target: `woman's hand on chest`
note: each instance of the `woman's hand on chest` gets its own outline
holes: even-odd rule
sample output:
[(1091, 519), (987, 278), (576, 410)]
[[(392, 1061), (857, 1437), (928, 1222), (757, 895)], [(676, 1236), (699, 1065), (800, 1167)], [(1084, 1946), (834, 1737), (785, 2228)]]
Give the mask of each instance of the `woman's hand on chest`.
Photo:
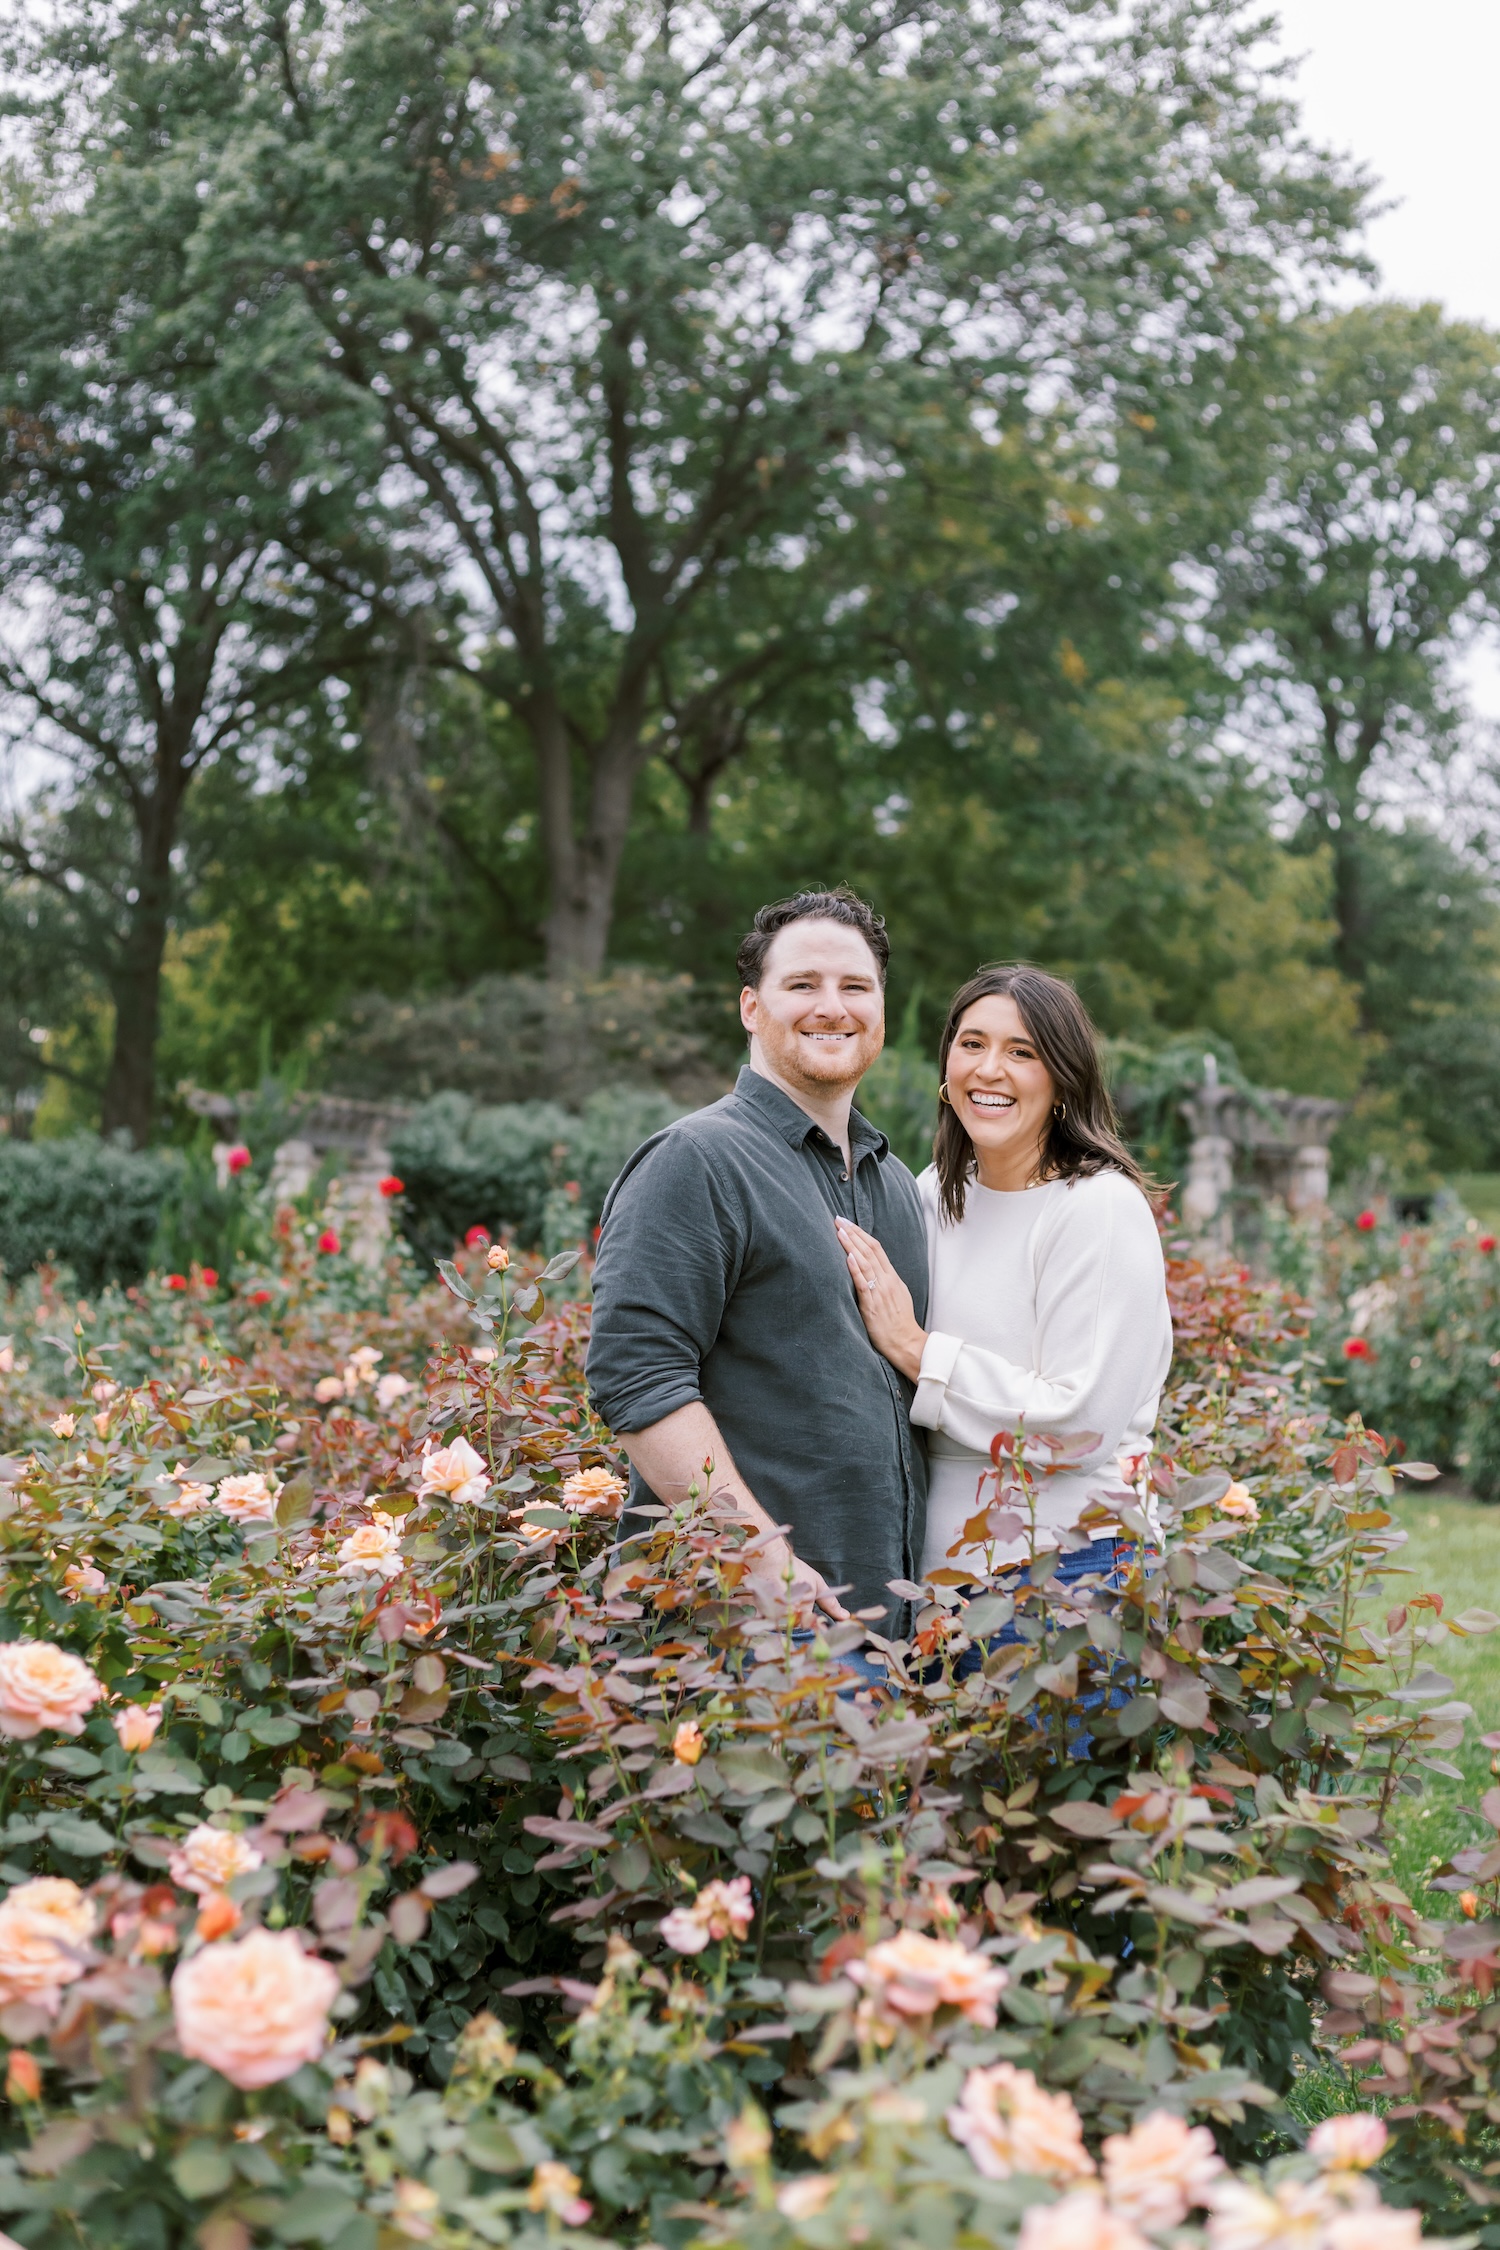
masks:
[(911, 1291), (898, 1273), (880, 1241), (841, 1215), (834, 1223), (856, 1293), (860, 1312), (873, 1346), (913, 1383), (918, 1380), (927, 1336), (916, 1319)]

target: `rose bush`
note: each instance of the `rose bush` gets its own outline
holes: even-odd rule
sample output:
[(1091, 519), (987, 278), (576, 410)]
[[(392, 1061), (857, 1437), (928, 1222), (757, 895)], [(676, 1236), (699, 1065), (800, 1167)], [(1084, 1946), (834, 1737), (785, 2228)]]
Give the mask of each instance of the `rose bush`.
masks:
[[(1179, 1259), (1171, 1270), (1179, 1347), (1158, 1457), (1111, 1505), (1132, 1560), (1123, 1590), (1058, 1585), (1045, 1559), (1021, 1593), (974, 1589), (951, 1572), (908, 1588), (909, 1631), (878, 1643), (890, 1687), (876, 1695), (842, 1666), (863, 1628), (818, 1623), (757, 1574), (749, 1527), (695, 1505), (658, 1510), (620, 1547), (621, 1464), (582, 1391), (586, 1304), (547, 1297), (567, 1275), (473, 1246), (415, 1295), (403, 1259), (354, 1275), (289, 1213), (272, 1258), (233, 1283), (77, 1298), (43, 1273), (9, 1301), (0, 1466), (0, 2035), (11, 2050), (0, 2127), (0, 2224), (21, 2244), (459, 2246), (511, 2241), (1019, 2244), (1398, 2245), (1428, 2224), (1492, 2239), (1500, 1847), (1453, 1876), (1476, 1890), (1474, 1916), (1424, 1920), (1392, 1880), (1382, 1841), (1394, 1807), (1448, 1760), (1466, 1719), (1434, 1661), (1436, 1639), (1496, 1623), (1390, 1600), (1400, 1547), (1385, 1443), (1324, 1405), (1296, 1301)], [(1020, 1432), (1000, 1433), (974, 1537), (1024, 1524), (1054, 1458)], [(1355, 2114), (1305, 2137), (1296, 2108), (1310, 2066)]]

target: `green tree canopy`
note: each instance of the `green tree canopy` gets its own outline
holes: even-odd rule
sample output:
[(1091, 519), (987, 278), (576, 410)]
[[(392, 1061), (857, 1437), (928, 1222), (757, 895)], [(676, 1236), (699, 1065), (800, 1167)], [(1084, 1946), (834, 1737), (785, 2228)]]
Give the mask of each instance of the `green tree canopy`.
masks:
[(1341, 254), (1360, 193), (1298, 144), (1291, 115), (1250, 66), (1252, 34), (1234, 0), (1148, 5), (1121, 31), (1083, 7), (1043, 19), (1021, 4), (701, 8), (366, 0), (340, 10), (138, 0), (87, 51), (101, 89), (93, 197), (153, 227), (161, 171), (195, 181), (183, 266), (185, 319), (307, 414), (345, 393), (374, 407), (389, 457), (424, 514), (428, 550), (471, 592), (480, 635), (466, 661), (519, 718), (534, 758), (553, 966), (599, 964), (639, 774), (667, 746), (688, 777), (734, 753), (743, 700), (772, 693), (786, 667), (784, 615), (818, 616), (839, 543), (866, 522), (928, 424), (965, 450), (1022, 435), (1039, 412), (1074, 423), (1145, 419), (1206, 354), (1228, 349), (1300, 273)]

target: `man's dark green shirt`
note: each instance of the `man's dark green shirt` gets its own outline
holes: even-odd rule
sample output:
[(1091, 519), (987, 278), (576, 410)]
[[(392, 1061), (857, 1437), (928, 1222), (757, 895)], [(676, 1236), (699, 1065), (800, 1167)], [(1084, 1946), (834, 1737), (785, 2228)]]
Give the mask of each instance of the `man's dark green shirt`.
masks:
[(732, 1094), (654, 1135), (631, 1158), (606, 1202), (598, 1248), (588, 1377), (595, 1410), (618, 1433), (638, 1432), (698, 1399), (709, 1408), (749, 1489), (776, 1523), (789, 1525), (793, 1548), (855, 1607), (881, 1605), (898, 1615), (889, 1580), (913, 1577), (923, 1553), (926, 1458), (908, 1419), (913, 1387), (869, 1344), (833, 1221), (841, 1213), (878, 1238), (911, 1290), (918, 1319), (925, 1320), (928, 1269), (925, 1230), (915, 1182), (885, 1140), (857, 1111), (850, 1116), (851, 1171), (831, 1138), (777, 1086), (745, 1067)]

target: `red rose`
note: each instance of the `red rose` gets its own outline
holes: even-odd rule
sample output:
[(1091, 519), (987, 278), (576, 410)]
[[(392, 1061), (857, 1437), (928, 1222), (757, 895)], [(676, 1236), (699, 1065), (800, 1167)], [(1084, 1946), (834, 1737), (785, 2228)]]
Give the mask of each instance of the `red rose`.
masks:
[(1368, 1340), (1362, 1336), (1351, 1336), (1345, 1340), (1343, 1347), (1344, 1356), (1351, 1360), (1371, 1360), (1374, 1356), (1372, 1348)]
[(334, 1230), (330, 1228), (320, 1233), (316, 1244), (320, 1253), (331, 1255), (339, 1253), (341, 1246), (340, 1238)]
[(1377, 1226), (1377, 1215), (1373, 1210), (1367, 1209), (1360, 1212), (1355, 1221), (1356, 1227), (1361, 1231), (1370, 1232)]
[(225, 1160), (227, 1169), (232, 1176), (252, 1166), (252, 1153), (245, 1144), (238, 1144), (228, 1150)]
[(175, 1291), (187, 1290), (188, 1284), (186, 1277), (180, 1274), (170, 1274), (164, 1277), (164, 1285), (167, 1289)]
[(272, 1301), (273, 1292), (268, 1289), (263, 1288), (252, 1291), (249, 1295), (248, 1301), (255, 1305), (262, 1305)]
[(466, 1247), (470, 1250), (489, 1246), (491, 1239), (489, 1231), (481, 1225), (473, 1225), (467, 1231), (464, 1239)]
[(218, 1286), (219, 1276), (217, 1270), (209, 1267), (202, 1267), (200, 1271), (200, 1279), (203, 1285), (208, 1288), (214, 1288)]
[(382, 1178), (378, 1184), (380, 1194), (387, 1198), (397, 1196), (405, 1192), (404, 1183), (398, 1176), (391, 1174)]
[(1497, 1245), (1497, 1238), (1493, 1235), (1483, 1235), (1478, 1238), (1476, 1246), (1483, 1253), (1493, 1253)]

